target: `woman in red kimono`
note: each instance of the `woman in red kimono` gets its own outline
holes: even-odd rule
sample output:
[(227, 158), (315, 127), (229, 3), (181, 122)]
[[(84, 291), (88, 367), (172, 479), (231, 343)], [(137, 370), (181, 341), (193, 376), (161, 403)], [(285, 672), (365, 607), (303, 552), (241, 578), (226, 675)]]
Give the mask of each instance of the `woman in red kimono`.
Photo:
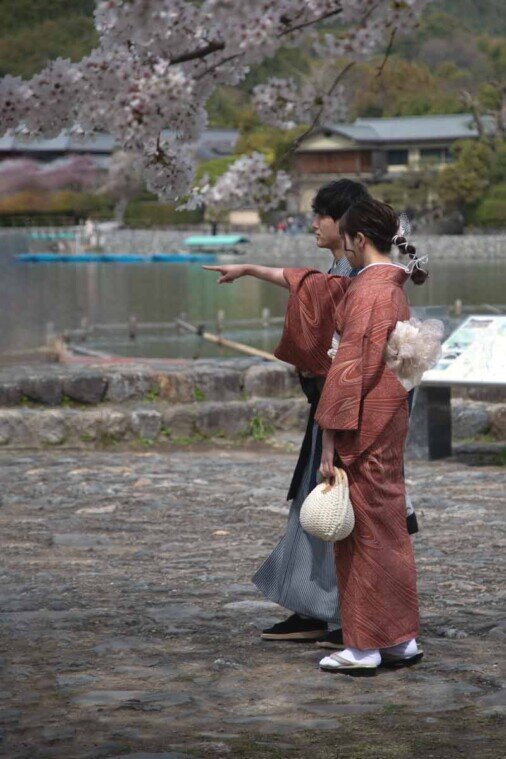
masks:
[[(408, 268), (390, 262), (389, 255), (398, 227), (398, 219), (389, 205), (366, 199), (348, 210), (339, 225), (345, 241), (345, 252), (351, 266), (363, 269), (354, 279), (328, 275), (312, 269), (268, 269), (264, 267), (214, 267), (222, 272), (221, 283), (248, 274), (288, 287), (290, 293), (282, 339), (274, 355), (325, 380), (315, 418), (323, 431), (323, 446), (320, 470), (325, 478), (332, 478), (334, 462), (347, 471), (356, 527), (348, 538), (335, 544), (336, 563), (345, 650), (322, 659), (320, 668), (352, 674), (374, 674), (379, 664), (407, 664), (422, 658), (415, 639), (419, 622), (414, 555), (406, 525), (403, 455), (408, 426), (407, 391), (383, 359), (386, 343), (397, 323), (411, 317), (403, 287), (410, 275)], [(427, 277), (416, 262), (411, 277), (419, 284)], [(332, 361), (327, 353), (333, 344), (339, 346)], [(415, 254), (403, 241), (403, 251)]]

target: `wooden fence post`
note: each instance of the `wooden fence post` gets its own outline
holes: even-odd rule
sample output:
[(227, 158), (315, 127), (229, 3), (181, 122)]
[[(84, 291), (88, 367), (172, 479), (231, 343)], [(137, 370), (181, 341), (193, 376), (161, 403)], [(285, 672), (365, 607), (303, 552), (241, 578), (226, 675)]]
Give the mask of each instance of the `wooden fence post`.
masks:
[(223, 331), (224, 327), (225, 316), (225, 312), (223, 309), (219, 309), (217, 313), (216, 322), (216, 328), (217, 334), (221, 335)]

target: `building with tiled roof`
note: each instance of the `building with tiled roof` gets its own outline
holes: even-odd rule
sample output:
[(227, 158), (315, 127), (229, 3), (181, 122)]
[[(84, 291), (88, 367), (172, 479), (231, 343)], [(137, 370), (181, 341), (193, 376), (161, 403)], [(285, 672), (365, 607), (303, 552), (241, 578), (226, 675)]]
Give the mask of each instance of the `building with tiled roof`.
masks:
[[(451, 161), (451, 147), (457, 139), (475, 139), (479, 136), (473, 116), (468, 113), (459, 114), (384, 118), (359, 118), (355, 122), (324, 126), (301, 143), (295, 154), (299, 211), (309, 211), (312, 198), (316, 189), (326, 182), (342, 177), (355, 178), (366, 182), (389, 181), (410, 170), (415, 171), (428, 164), (440, 168)], [(485, 118), (484, 123), (486, 129), (491, 127), (491, 122)]]

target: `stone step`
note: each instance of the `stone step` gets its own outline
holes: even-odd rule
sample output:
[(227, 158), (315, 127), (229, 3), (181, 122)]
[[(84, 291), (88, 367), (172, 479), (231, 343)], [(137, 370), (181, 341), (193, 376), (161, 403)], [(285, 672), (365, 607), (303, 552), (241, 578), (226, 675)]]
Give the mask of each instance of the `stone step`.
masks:
[(196, 401), (230, 401), (256, 397), (277, 398), (300, 396), (301, 392), (296, 371), (287, 364), (240, 359), (228, 361), (210, 360), (178, 362), (172, 367), (162, 362), (148, 365), (140, 363), (124, 364), (106, 364), (97, 366), (65, 365), (48, 365), (6, 368), (0, 371), (0, 407), (12, 407), (33, 404), (56, 406), (77, 404), (96, 405), (103, 403), (120, 403), (145, 400), (158, 400), (178, 404), (192, 403)]
[(65, 407), (55, 409), (22, 407), (14, 409), (0, 409), (0, 445), (5, 447), (32, 448), (51, 446), (92, 447), (96, 445), (132, 441), (149, 444), (164, 441), (179, 443), (186, 443), (213, 436), (263, 440), (274, 430), (304, 430), (308, 409), (306, 398), (294, 398), (254, 399), (224, 402), (196, 402), (184, 404), (174, 404), (162, 402), (139, 405), (122, 405), (102, 404), (100, 408), (76, 409)]

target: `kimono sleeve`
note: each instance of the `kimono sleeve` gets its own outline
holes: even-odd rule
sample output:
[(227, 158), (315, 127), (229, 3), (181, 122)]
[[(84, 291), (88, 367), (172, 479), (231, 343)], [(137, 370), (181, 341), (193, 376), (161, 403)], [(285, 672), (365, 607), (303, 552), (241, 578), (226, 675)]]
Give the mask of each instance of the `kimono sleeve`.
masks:
[(365, 298), (358, 291), (347, 296), (342, 317), (344, 323), (337, 352), (327, 376), (314, 419), (322, 429), (347, 430), (357, 430), (359, 425), (361, 401), (366, 389), (366, 385), (377, 369), (378, 357), (370, 341), (370, 327), (375, 301), (374, 297)]
[(342, 299), (351, 281), (346, 277), (324, 274), (314, 269), (302, 268), (287, 268), (282, 272), (289, 286), (289, 297), (281, 340), (275, 351), (275, 357), (293, 365), (301, 371), (306, 371), (318, 376), (325, 376), (329, 369), (331, 362), (327, 352), (331, 346), (332, 338), (335, 327), (334, 316), (337, 305)]

